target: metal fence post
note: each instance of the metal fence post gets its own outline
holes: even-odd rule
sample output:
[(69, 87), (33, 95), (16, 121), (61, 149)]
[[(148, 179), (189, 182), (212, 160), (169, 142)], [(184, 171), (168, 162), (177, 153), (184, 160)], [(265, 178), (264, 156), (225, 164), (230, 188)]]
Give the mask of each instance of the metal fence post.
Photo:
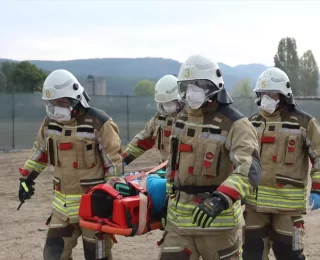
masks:
[(129, 134), (130, 136), (129, 125), (129, 95), (125, 96), (127, 97), (127, 141), (129, 142), (130, 137)]
[(15, 147), (15, 93), (13, 90), (12, 95), (12, 149), (16, 148)]

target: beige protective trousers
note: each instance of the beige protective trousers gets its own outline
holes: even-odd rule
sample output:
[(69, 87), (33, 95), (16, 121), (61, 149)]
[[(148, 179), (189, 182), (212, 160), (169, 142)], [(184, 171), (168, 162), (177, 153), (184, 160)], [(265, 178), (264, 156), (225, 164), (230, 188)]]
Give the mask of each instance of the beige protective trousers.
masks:
[(277, 260), (303, 260), (308, 259), (303, 255), (304, 245), (304, 238), (305, 232), (303, 219), (301, 215), (268, 214), (257, 212), (249, 207), (246, 207), (244, 214), (245, 223), (243, 245), (243, 252), (242, 256), (244, 260), (269, 260), (269, 257), (268, 257), (271, 247)]
[[(176, 232), (172, 231), (166, 231), (165, 235), (164, 240), (161, 246), (161, 250), (158, 259), (163, 260), (198, 260), (201, 255), (203, 260), (237, 260), (241, 259), (240, 249), (239, 234), (238, 228), (231, 230), (226, 231), (222, 232), (213, 232), (209, 234), (200, 235), (200, 231), (196, 231), (199, 235), (189, 236), (191, 235), (181, 235)], [(167, 223), (167, 226), (169, 226), (173, 224)]]
[(68, 221), (63, 221), (54, 215), (52, 215), (51, 220), (49, 224), (49, 228), (43, 253), (44, 260), (72, 260), (72, 250), (76, 247), (78, 238), (82, 235), (84, 254), (84, 260), (112, 260), (112, 256), (111, 249), (113, 245), (113, 241), (109, 235), (102, 235), (97, 236), (95, 231), (87, 229), (80, 227), (78, 223), (74, 224), (75, 223), (70, 224)]

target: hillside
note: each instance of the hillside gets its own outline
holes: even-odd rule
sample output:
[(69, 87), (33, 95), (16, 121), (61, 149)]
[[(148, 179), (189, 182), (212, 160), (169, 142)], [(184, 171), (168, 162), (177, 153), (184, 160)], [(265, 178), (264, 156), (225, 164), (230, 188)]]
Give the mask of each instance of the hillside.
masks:
[[(140, 79), (149, 79), (156, 81), (165, 74), (178, 74), (181, 64), (177, 60), (158, 58), (137, 58), (133, 59), (129, 58), (104, 58), (102, 59), (84, 59), (64, 61), (54, 61), (32, 60), (28, 61), (43, 69), (49, 71), (57, 69), (65, 69), (69, 70), (77, 76), (82, 83), (85, 83), (86, 76), (89, 74), (96, 76), (106, 77), (107, 81), (107, 94), (114, 95), (127, 94), (132, 95), (134, 86)], [(236, 82), (241, 79), (248, 77), (254, 83), (258, 76), (266, 67), (265, 65), (259, 64), (237, 65), (239, 66), (232, 67), (223, 63), (219, 63), (225, 80), (226, 89), (231, 90)], [(0, 63), (5, 60), (0, 59)]]

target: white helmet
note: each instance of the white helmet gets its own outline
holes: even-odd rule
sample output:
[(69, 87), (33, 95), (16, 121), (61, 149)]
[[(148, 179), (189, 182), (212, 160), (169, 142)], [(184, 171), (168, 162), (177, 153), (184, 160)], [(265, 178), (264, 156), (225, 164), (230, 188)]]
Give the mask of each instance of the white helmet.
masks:
[(87, 100), (87, 95), (84, 90), (84, 89), (74, 75), (68, 71), (63, 69), (59, 69), (54, 71), (50, 73), (44, 82), (43, 86), (42, 99), (47, 100), (47, 101), (56, 99), (64, 97), (68, 97), (79, 101), (85, 107), (89, 107)]
[[(179, 72), (178, 79), (178, 89), (182, 100), (185, 101), (189, 98), (186, 96), (187, 90), (189, 86), (195, 86), (201, 89), (205, 92), (203, 102), (207, 101), (214, 95), (220, 92), (224, 89), (224, 81), (219, 67), (217, 63), (203, 56), (199, 55), (193, 55), (186, 60), (182, 65)], [(197, 108), (201, 102), (196, 106)]]
[(256, 101), (257, 105), (261, 100), (261, 95), (258, 93), (269, 92), (275, 92), (281, 94), (285, 97), (289, 104), (295, 104), (293, 97), (292, 91), (289, 78), (285, 72), (278, 68), (274, 67), (267, 69), (263, 72), (259, 76), (254, 89), (253, 91), (255, 92), (258, 98)]
[[(68, 71), (63, 69), (52, 71), (45, 80), (43, 86), (42, 99), (46, 101), (47, 113), (52, 119), (67, 121), (70, 117), (66, 110), (68, 110), (70, 115), (71, 112), (79, 102), (80, 102), (83, 107), (88, 108), (89, 106), (88, 102), (89, 98), (87, 94), (84, 89), (74, 75)], [(70, 102), (68, 106), (61, 108), (57, 105), (54, 104), (55, 100), (63, 99), (61, 98), (69, 98)], [(63, 117), (66, 120), (62, 120)]]
[(154, 99), (156, 102), (163, 103), (179, 99), (178, 89), (177, 80), (178, 80), (175, 76), (171, 75), (166, 75), (164, 76), (158, 80), (155, 86), (155, 94)]

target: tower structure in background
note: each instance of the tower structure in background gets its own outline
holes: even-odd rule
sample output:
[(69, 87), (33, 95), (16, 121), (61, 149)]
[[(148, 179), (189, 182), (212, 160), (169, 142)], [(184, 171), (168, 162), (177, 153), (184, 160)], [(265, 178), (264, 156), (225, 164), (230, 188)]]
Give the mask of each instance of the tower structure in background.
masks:
[(95, 89), (95, 79), (93, 75), (88, 75), (86, 82), (86, 84), (85, 89), (89, 96), (92, 95), (94, 95)]
[(107, 93), (107, 89), (106, 78), (102, 77), (98, 77), (96, 80), (95, 89), (95, 95), (106, 95)]
[(92, 75), (88, 75), (85, 88), (89, 96), (90, 95), (106, 95), (107, 91), (107, 89), (106, 78), (102, 77), (98, 77), (96, 78)]

